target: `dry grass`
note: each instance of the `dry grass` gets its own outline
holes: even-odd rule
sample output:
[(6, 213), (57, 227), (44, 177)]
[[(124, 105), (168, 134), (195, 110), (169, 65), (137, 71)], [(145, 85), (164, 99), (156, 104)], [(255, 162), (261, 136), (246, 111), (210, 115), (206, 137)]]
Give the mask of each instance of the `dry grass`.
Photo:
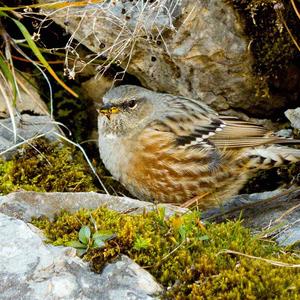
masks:
[[(37, 18), (40, 24), (34, 36), (39, 37), (43, 28), (49, 25), (52, 19), (58, 17), (62, 19), (67, 29), (70, 24), (72, 25), (72, 33), (64, 48), (65, 52), (65, 67), (64, 72), (67, 77), (72, 79), (88, 65), (97, 63), (98, 76), (102, 76), (112, 65), (121, 65), (123, 70), (115, 75), (115, 80), (121, 80), (129, 66), (136, 44), (141, 40), (146, 41), (151, 48), (158, 43), (163, 44), (167, 53), (169, 51), (162, 34), (166, 30), (176, 31), (173, 23), (179, 8), (180, 0), (140, 0), (124, 3), (117, 1), (104, 2), (100, 1), (86, 1), (70, 2), (62, 1), (38, 5), (43, 7), (39, 13), (33, 13), (30, 9), (24, 10), (23, 15), (29, 15), (33, 18)], [(81, 44), (85, 45), (87, 40), (92, 37), (94, 43), (93, 48), (97, 49), (96, 53), (83, 57), (79, 53), (78, 49)], [(97, 31), (99, 24), (104, 24), (104, 28), (111, 29), (112, 40), (105, 44)], [(81, 36), (84, 31), (86, 36)], [(89, 24), (89, 32), (86, 24)]]

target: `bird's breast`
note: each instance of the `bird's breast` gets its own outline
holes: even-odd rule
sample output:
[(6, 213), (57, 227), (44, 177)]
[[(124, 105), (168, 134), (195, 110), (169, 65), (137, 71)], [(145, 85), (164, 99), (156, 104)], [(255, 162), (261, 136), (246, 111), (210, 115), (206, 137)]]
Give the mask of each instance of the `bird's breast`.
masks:
[(126, 140), (113, 134), (109, 134), (105, 135), (99, 135), (99, 146), (100, 156), (105, 166), (115, 179), (122, 182), (124, 176), (124, 172), (127, 168), (127, 166), (131, 156), (130, 148), (126, 147), (127, 145)]

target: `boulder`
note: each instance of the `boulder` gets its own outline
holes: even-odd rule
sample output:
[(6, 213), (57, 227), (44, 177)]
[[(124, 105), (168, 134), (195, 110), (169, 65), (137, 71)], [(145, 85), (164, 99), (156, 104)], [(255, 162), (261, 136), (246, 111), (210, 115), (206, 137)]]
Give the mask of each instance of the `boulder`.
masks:
[[(45, 14), (68, 31), (71, 35), (70, 42), (76, 40), (94, 53), (92, 59), (103, 58), (104, 62), (99, 64), (97, 69), (100, 73), (106, 71), (113, 64), (120, 65), (124, 70), (115, 76), (119, 80), (126, 71), (139, 79), (143, 86), (153, 90), (189, 97), (196, 99), (201, 99), (219, 111), (225, 111), (231, 108), (261, 115), (262, 110), (265, 117), (269, 112), (282, 107), (284, 103), (281, 98), (271, 100), (259, 93), (259, 86), (262, 86), (262, 80), (253, 74), (252, 69), (253, 58), (249, 48), (250, 40), (245, 36), (243, 28), (243, 21), (238, 17), (233, 8), (225, 1), (214, 0), (197, 2), (190, 0), (177, 1), (162, 0), (158, 1), (105, 1), (98, 3), (90, 3), (85, 6), (71, 6), (66, 9), (59, 9), (55, 11), (44, 10)], [(75, 75), (73, 68), (70, 64), (67, 68), (70, 78)], [(67, 46), (67, 55), (75, 50)], [(40, 0), (41, 3), (58, 2), (55, 0), (47, 1)]]
[(158, 299), (157, 295), (162, 291), (160, 285), (156, 283), (151, 275), (126, 256), (122, 256), (116, 261), (106, 266), (100, 275), (90, 271), (88, 264), (77, 257), (75, 249), (62, 247), (57, 247), (45, 244), (42, 238), (33, 226), (29, 225), (22, 221), (0, 213), (0, 258), (0, 299), (29, 299), (33, 300), (44, 299), (97, 299), (101, 300), (130, 299), (145, 300)]

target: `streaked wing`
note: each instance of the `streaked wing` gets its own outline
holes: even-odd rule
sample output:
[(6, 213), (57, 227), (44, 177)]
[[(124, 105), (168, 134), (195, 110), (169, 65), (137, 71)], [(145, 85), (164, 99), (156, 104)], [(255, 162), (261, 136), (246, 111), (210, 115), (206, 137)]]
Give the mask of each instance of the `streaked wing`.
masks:
[(163, 118), (152, 123), (151, 126), (160, 131), (166, 131), (174, 133), (176, 137), (176, 143), (178, 147), (185, 148), (193, 147), (222, 148), (234, 148), (253, 147), (265, 144), (274, 143), (285, 140), (272, 135), (262, 126), (240, 120), (234, 117), (220, 116), (206, 105), (196, 101), (185, 98), (178, 97), (171, 105), (173, 110)]
[(220, 115), (220, 119), (225, 125), (221, 131), (216, 132), (210, 139), (217, 147), (222, 148), (233, 148), (252, 147), (275, 142), (280, 139), (279, 138), (270, 134), (268, 130), (260, 125), (243, 121), (233, 117), (221, 116)]

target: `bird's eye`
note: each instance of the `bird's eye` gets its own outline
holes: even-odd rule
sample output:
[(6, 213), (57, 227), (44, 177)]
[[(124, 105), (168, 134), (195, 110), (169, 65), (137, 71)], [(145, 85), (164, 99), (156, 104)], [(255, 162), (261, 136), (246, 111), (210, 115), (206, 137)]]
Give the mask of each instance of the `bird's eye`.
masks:
[(136, 108), (137, 104), (137, 101), (135, 100), (130, 100), (127, 104), (127, 106), (131, 109), (132, 109)]

